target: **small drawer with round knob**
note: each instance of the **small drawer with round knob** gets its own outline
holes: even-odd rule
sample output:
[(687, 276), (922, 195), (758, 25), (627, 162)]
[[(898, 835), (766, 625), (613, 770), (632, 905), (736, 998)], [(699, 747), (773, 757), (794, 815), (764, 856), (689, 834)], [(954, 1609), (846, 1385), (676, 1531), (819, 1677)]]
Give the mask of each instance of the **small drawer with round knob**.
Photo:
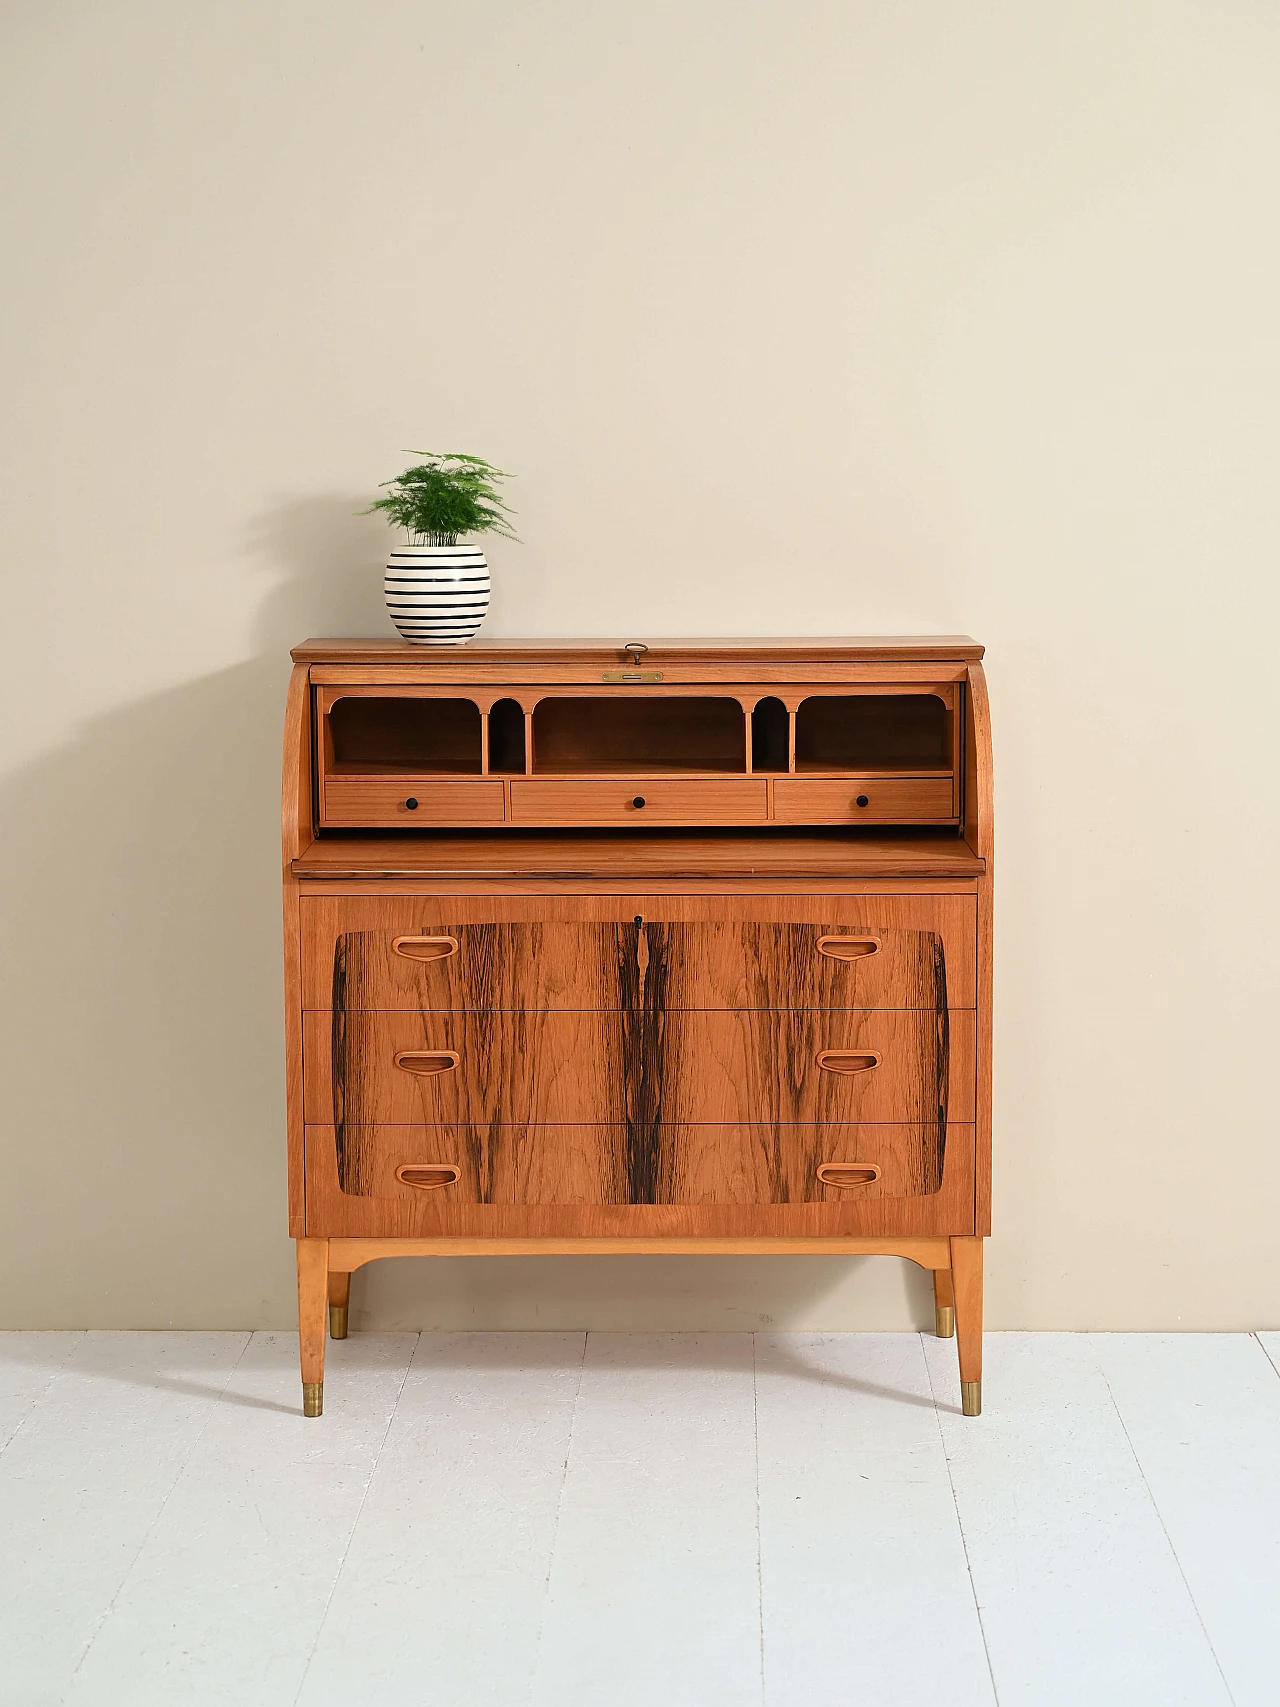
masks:
[(778, 778), (775, 783), (775, 818), (781, 822), (801, 824), (838, 823), (948, 823), (956, 821), (953, 779), (949, 776), (922, 777), (890, 776), (864, 776), (845, 779), (793, 777)]
[(767, 783), (762, 779), (645, 778), (642, 792), (636, 789), (637, 777), (580, 779), (540, 778), (514, 780), (511, 784), (512, 822), (527, 824), (711, 824), (724, 825), (765, 823), (768, 815)]
[(500, 823), (504, 820), (504, 792), (501, 780), (398, 781), (394, 779), (328, 778), (323, 782), (322, 823), (328, 826), (429, 827), (434, 824), (477, 825)]

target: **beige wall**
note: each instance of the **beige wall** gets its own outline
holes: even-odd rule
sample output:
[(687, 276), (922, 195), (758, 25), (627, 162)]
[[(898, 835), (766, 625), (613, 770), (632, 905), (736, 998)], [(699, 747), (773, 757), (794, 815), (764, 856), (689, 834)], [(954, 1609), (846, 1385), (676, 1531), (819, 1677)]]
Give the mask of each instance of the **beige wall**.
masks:
[[(14, 1326), (278, 1326), (291, 1320), (291, 1250), (284, 1231), (276, 774), (288, 644), (308, 634), (380, 634), (381, 524), (352, 514), (411, 448), (478, 450), (514, 470), (523, 546), (496, 545), (492, 636), (972, 632), (986, 642), (995, 718), (999, 841), (996, 1235), (988, 1248), (992, 1326), (1221, 1328), (1280, 1323), (1277, 1198), (1277, 544), (1280, 539), (1280, 12), (1249, 0), (978, 4), (938, 0), (470, 0), (24, 1), (4, 8), (0, 113), (5, 247), (4, 654), (0, 802), (5, 869), (3, 1321)], [(922, 1285), (895, 1262), (590, 1260), (385, 1265), (356, 1296), (365, 1325), (896, 1327), (925, 1317)]]

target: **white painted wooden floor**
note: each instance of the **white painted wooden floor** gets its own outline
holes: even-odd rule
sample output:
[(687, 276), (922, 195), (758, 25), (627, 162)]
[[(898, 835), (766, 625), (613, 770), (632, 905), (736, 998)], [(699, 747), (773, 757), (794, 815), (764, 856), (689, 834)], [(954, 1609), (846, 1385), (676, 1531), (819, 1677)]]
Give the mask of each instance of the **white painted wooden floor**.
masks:
[(268, 1333), (0, 1334), (0, 1701), (7, 1707), (171, 1707), (352, 1707), (748, 1707), (936, 1707), (1047, 1707), (1274, 1707), (1280, 1700), (1280, 1336), (988, 1335), (984, 1418), (960, 1417), (954, 1343), (912, 1335), (542, 1334), (363, 1335), (330, 1347), (324, 1419), (301, 1419), (295, 1339)]

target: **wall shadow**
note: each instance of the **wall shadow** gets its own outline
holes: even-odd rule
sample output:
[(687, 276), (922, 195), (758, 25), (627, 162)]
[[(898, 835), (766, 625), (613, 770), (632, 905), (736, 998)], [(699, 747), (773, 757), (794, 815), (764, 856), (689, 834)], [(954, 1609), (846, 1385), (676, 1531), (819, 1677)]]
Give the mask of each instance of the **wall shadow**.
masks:
[[(388, 530), (352, 496), (284, 500), (254, 522), (244, 547), (265, 582), (248, 659), (89, 720), (66, 742), (0, 783), (0, 852), (5, 878), (3, 1047), (8, 1188), (0, 1205), (0, 1327), (284, 1327), (295, 1318), (291, 1246), (286, 1238), (279, 853), (279, 762), (289, 646), (313, 634), (387, 634), (380, 582)], [(582, 1326), (616, 1326), (748, 1328), (807, 1321), (848, 1266), (805, 1258), (739, 1259), (731, 1270), (714, 1259), (649, 1258), (625, 1271), (591, 1269), (592, 1258), (524, 1260), (517, 1280), (503, 1259), (382, 1265), (402, 1272), (356, 1283), (357, 1320), (368, 1327)], [(919, 1276), (876, 1289), (892, 1321), (929, 1322), (928, 1280)]]

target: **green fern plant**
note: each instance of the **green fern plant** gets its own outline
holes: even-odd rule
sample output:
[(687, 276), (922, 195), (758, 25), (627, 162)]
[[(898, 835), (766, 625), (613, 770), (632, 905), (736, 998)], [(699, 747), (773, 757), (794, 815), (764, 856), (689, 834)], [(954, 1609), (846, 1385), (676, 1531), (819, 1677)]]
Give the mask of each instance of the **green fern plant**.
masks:
[(413, 543), (425, 545), (455, 545), (463, 535), (495, 532), (508, 539), (518, 539), (505, 519), (510, 512), (492, 482), (512, 477), (481, 458), (459, 453), (436, 454), (412, 451), (407, 453), (427, 458), (379, 488), (387, 494), (376, 499), (362, 514), (383, 513), (391, 525), (404, 528)]

